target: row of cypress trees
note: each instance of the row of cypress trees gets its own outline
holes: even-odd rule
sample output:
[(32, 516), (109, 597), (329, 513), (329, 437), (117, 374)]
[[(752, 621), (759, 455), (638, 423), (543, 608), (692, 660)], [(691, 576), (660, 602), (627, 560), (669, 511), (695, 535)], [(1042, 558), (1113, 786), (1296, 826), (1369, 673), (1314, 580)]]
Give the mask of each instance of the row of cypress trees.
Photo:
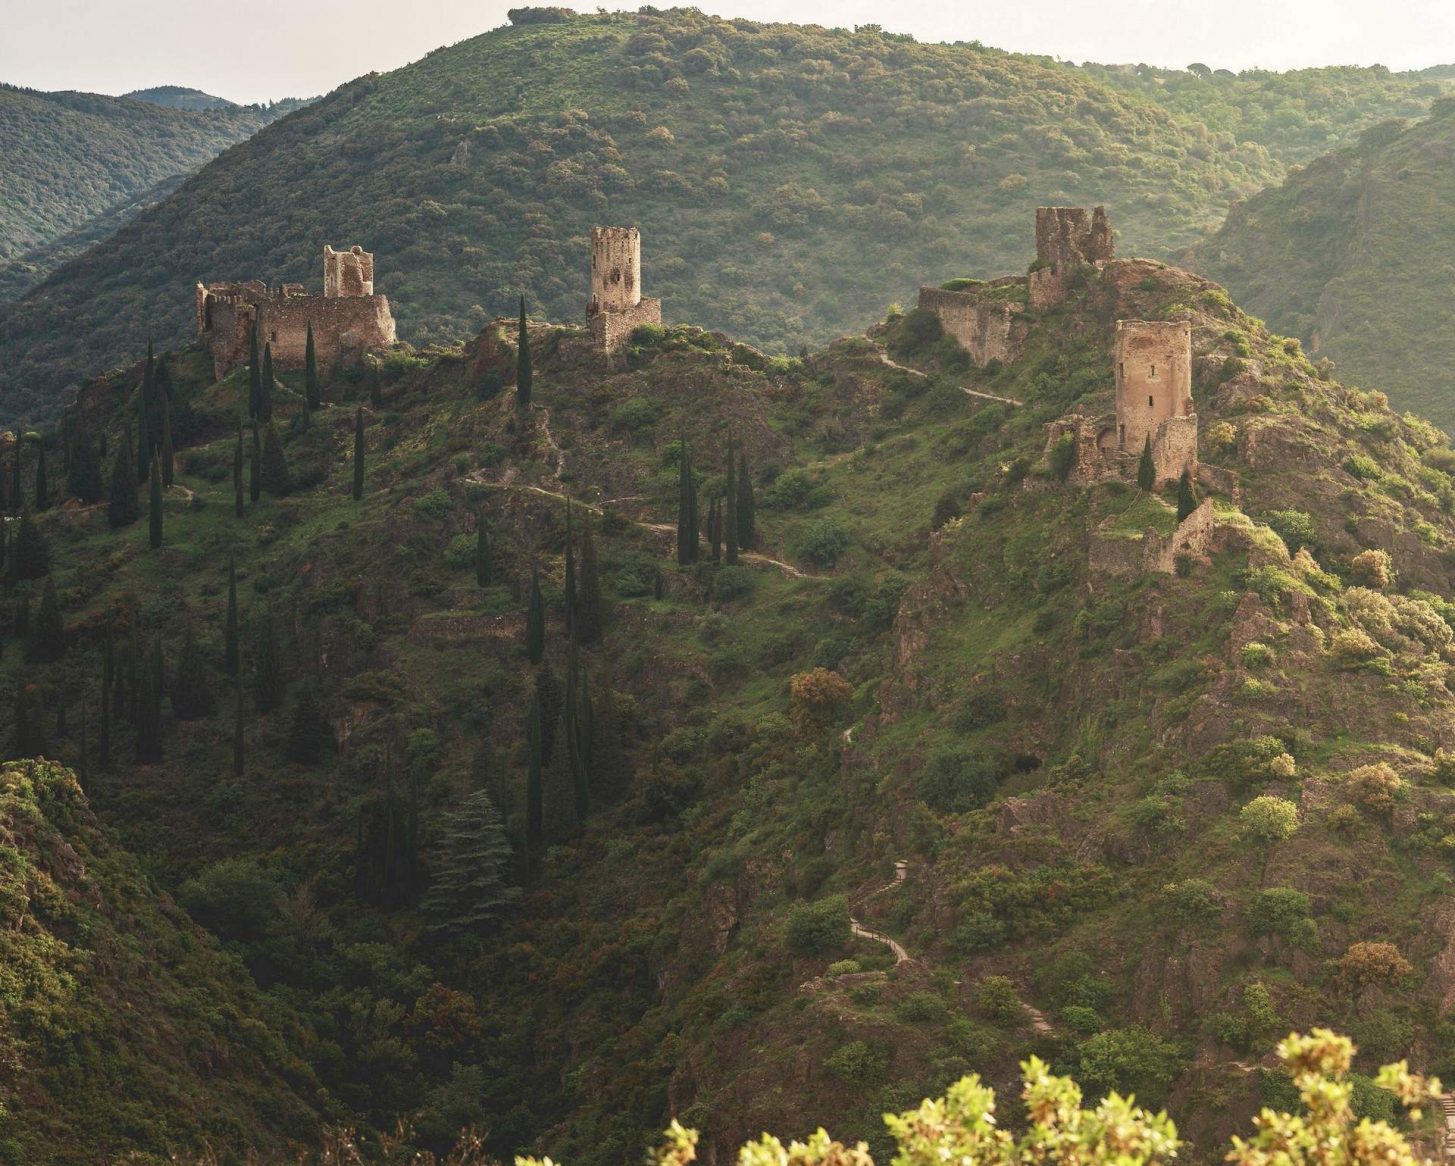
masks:
[[(737, 564), (740, 549), (751, 547), (756, 537), (756, 506), (746, 455), (737, 449), (736, 442), (730, 439), (726, 448), (725, 486), (721, 495), (714, 500), (709, 510), (706, 529), (714, 563)], [(679, 565), (686, 566), (699, 561), (701, 525), (696, 477), (693, 468), (691, 448), (684, 438), (679, 441), (679, 492), (676, 557)]]

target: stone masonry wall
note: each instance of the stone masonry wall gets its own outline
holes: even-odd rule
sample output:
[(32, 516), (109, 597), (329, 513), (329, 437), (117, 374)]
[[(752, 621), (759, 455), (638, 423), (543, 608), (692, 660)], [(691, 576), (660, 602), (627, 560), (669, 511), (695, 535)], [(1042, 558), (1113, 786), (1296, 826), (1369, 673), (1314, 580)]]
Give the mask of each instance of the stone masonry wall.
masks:
[(591, 282), (588, 316), (603, 312), (618, 311), (635, 308), (641, 301), (641, 267), (639, 230), (633, 227), (594, 227), (591, 231)]
[(249, 358), (249, 334), (254, 320), (259, 320), (259, 347), (271, 343), (273, 364), (280, 371), (300, 371), (305, 365), (307, 328), (312, 323), (318, 364), (325, 370), (341, 360), (356, 359), (363, 351), (395, 342), (395, 324), (386, 296), (332, 297), (296, 295), (255, 303), (229, 298), (212, 299), (209, 310), (211, 326), (204, 336), (210, 344), (214, 365), (214, 375), (219, 378)]
[(324, 297), (355, 297), (372, 296), (374, 292), (374, 255), (355, 244), (348, 251), (339, 252), (326, 244), (324, 248)]
[(1153, 434), (1152, 449), (1156, 478), (1159, 485), (1177, 481), (1185, 469), (1195, 477), (1197, 473), (1198, 435), (1198, 417), (1194, 414), (1163, 421)]
[(1191, 326), (1185, 322), (1123, 320), (1116, 323), (1114, 356), (1119, 449), (1139, 455), (1146, 440), (1165, 421), (1190, 415), (1193, 410), (1191, 395)]
[(1177, 559), (1182, 555), (1199, 556), (1205, 554), (1217, 525), (1216, 513), (1211, 499), (1207, 499), (1169, 535), (1160, 535), (1149, 529), (1139, 537), (1130, 538), (1094, 533), (1091, 541), (1089, 566), (1092, 576), (1134, 576), (1148, 572), (1175, 573)]
[(588, 327), (594, 348), (608, 355), (613, 354), (625, 345), (636, 327), (646, 324), (661, 324), (661, 300), (643, 297), (635, 306), (620, 310), (598, 312), (588, 318)]
[(1110, 224), (1104, 207), (1098, 206), (1088, 215), (1084, 208), (1060, 207), (1037, 207), (1036, 222), (1037, 266), (1028, 275), (1028, 304), (1038, 309), (1054, 306), (1065, 298), (1073, 276), (1081, 265), (1102, 263), (1114, 257), (1114, 245)]
[(964, 347), (977, 367), (983, 367), (992, 359), (1007, 363), (1017, 360), (1022, 353), (1028, 330), (1020, 305), (985, 300), (975, 290), (951, 291), (923, 286), (919, 292), (919, 309), (936, 314), (947, 333), (951, 335)]

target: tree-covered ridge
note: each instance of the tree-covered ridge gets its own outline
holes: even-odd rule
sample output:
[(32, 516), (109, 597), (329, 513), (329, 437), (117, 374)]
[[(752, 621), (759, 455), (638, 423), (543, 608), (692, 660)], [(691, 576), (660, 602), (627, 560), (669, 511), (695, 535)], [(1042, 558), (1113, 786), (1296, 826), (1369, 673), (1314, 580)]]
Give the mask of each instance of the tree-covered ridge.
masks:
[(1447, 162), (1455, 135), (1455, 103), (1440, 101), (1431, 118), (1408, 127), (1392, 122), (1368, 131), (1357, 145), (1329, 154), (1235, 209), (1224, 226), (1192, 252), (1190, 263), (1225, 284), (1251, 310), (1267, 317), (1273, 327), (1303, 339), (1315, 356), (1332, 357), (1344, 378), (1387, 390), (1400, 407), (1416, 410), (1447, 428), (1455, 427), (1455, 404), (1442, 373), (1455, 359), (1450, 303), (1455, 291), (1455, 272), (1433, 259), (1453, 232), (1447, 209), (1455, 195), (1455, 170)]
[(512, 309), (521, 289), (552, 319), (578, 319), (586, 301), (582, 242), (593, 224), (628, 222), (644, 229), (644, 288), (664, 300), (667, 316), (716, 327), (767, 349), (795, 351), (876, 320), (887, 302), (912, 298), (917, 284), (980, 271), (1019, 270), (1028, 258), (1024, 227), (1037, 203), (1115, 204), (1124, 249), (1153, 254), (1188, 243), (1226, 207), (1282, 173), (1261, 149), (1208, 139), (1153, 103), (1042, 60), (965, 45), (927, 45), (882, 33), (721, 20), (688, 10), (584, 16), (498, 28), (386, 75), (364, 77), (223, 156), (159, 207), (17, 304), (3, 309), (0, 402), (10, 418), (52, 415), (56, 390), (139, 348), (150, 334), (173, 343), (191, 328), (189, 288), (196, 279), (315, 280), (320, 241), (363, 242), (378, 253), (377, 290), (389, 295), (402, 334), (417, 342), (450, 339)]
[(1185, 69), (1168, 69), (1141, 64), (1134, 66), (1107, 66), (1088, 62), (1080, 67), (1099, 81), (1130, 91), (1161, 104), (1194, 127), (1201, 125), (1214, 135), (1227, 134), (1236, 142), (1260, 145), (1275, 162), (1285, 167), (1305, 163), (1324, 153), (1351, 145), (1364, 130), (1393, 118), (1420, 118), (1427, 113), (1432, 102), (1447, 91), (1448, 80), (1433, 71), (1394, 73), (1383, 67), (1333, 66), (1286, 71), (1250, 70), (1235, 73), (1196, 62)]
[[(691, 326), (639, 330), (621, 368), (602, 365), (579, 327), (502, 318), (469, 343), (419, 352), (403, 344), (356, 377), (329, 377), (316, 408), (304, 376), (211, 378), (207, 357), (189, 350), (114, 372), (87, 388), (59, 434), (5, 452), (8, 551), (0, 738), (88, 766), (90, 801), (180, 902), (239, 955), (274, 1005), (298, 1015), (308, 1063), (365, 1129), (413, 1117), (416, 1144), (442, 1152), (467, 1124), (489, 1131), (489, 1150), (603, 1164), (633, 1158), (674, 1113), (721, 1159), (766, 1128), (805, 1135), (820, 1123), (884, 1156), (881, 1119), (973, 1072), (1005, 1094), (1029, 1052), (1069, 1072), (1093, 1100), (1116, 1090), (1169, 1110), (1195, 1153), (1213, 1153), (1265, 1100), (1292, 1109), (1294, 1085), (1269, 1053), (1279, 1033), (1329, 1024), (1355, 1033), (1365, 1051), (1348, 1086), (1361, 1116), (1394, 1114), (1371, 1071), (1393, 1057), (1448, 1074), (1455, 1038), (1439, 1016), (1450, 983), (1454, 611), (1448, 588), (1455, 458), (1442, 434), (1327, 376), (1203, 280), (1150, 262), (1116, 262), (1033, 322), (1024, 359), (982, 371), (917, 310), (801, 358), (772, 357)], [(1108, 411), (1115, 320), (1189, 319), (1203, 459), (1214, 468), (1213, 535), (1166, 574), (1100, 570), (1106, 552), (1170, 532), (1190, 501), (1116, 480), (1079, 488), (1045, 428), (1070, 410)], [(728, 497), (739, 498), (737, 564), (724, 537)]]
[(15, 269), (35, 268), (31, 255), (102, 214), (135, 200), (167, 178), (190, 172), (293, 108), (297, 103), (195, 110), (167, 108), (140, 100), (74, 92), (41, 92), (0, 84), (0, 261)]

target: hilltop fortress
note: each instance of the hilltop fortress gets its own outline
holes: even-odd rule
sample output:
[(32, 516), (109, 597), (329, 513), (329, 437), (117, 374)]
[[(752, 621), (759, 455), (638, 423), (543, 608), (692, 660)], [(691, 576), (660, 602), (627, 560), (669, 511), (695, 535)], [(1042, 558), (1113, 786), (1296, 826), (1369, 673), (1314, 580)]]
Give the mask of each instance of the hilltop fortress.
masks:
[(249, 358), (251, 330), (257, 327), (259, 347), (270, 344), (274, 368), (298, 371), (304, 367), (308, 327), (312, 325), (316, 358), (321, 369), (360, 359), (366, 350), (395, 342), (395, 323), (386, 297), (374, 294), (374, 256), (356, 245), (343, 252), (324, 245), (324, 290), (322, 296), (308, 295), (302, 284), (288, 283), (274, 289), (260, 281), (196, 284), (197, 341), (211, 352), (217, 379)]

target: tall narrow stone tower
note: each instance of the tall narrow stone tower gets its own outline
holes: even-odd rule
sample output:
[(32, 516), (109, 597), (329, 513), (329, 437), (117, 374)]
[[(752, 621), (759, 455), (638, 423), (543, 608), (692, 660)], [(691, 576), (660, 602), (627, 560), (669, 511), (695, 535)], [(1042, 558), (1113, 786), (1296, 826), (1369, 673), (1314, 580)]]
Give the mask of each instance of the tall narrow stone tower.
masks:
[(1069, 290), (1073, 273), (1083, 264), (1097, 265), (1114, 258), (1114, 244), (1111, 226), (1104, 207), (1098, 206), (1088, 215), (1084, 208), (1060, 207), (1039, 207), (1036, 212), (1036, 233), (1037, 263), (1028, 276), (1028, 303), (1033, 308), (1048, 308), (1062, 301)]
[(340, 252), (325, 243), (324, 250), (324, 296), (328, 298), (373, 296), (373, 278), (374, 256), (356, 244), (347, 251)]
[(643, 297), (641, 293), (641, 248), (639, 230), (634, 227), (594, 227), (591, 231), (590, 297), (587, 308), (588, 326), (597, 347), (606, 354), (612, 354), (624, 345), (635, 328), (644, 324), (661, 324), (661, 305), (659, 300)]
[(1176, 480), (1184, 470), (1197, 468), (1197, 424), (1191, 386), (1191, 325), (1184, 321), (1117, 321), (1115, 339), (1115, 376), (1118, 449), (1126, 453), (1139, 456), (1150, 436), (1158, 481)]

